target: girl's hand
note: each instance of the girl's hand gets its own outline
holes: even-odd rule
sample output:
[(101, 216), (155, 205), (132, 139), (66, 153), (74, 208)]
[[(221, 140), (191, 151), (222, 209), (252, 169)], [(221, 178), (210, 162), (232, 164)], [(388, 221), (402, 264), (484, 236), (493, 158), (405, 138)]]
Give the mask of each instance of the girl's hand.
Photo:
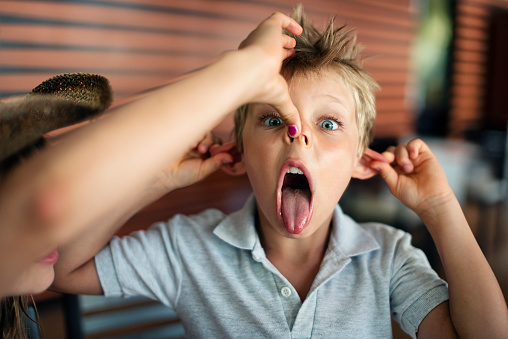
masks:
[(401, 144), (396, 147), (390, 147), (382, 154), (389, 162), (373, 161), (369, 165), (374, 170), (378, 171), (387, 184), (392, 194), (421, 217), (428, 213), (435, 213), (437, 207), (455, 197), (447, 181), (444, 171), (433, 154), (425, 143), (420, 139), (414, 139), (406, 145)]
[(263, 71), (258, 75), (256, 81), (262, 85), (259, 91), (254, 91), (252, 96), (250, 102), (258, 102), (267, 103), (273, 106), (281, 115), (287, 126), (294, 126), (293, 131), (296, 127), (297, 134), (291, 133), (295, 138), (301, 130), (299, 115), (297, 110), (290, 98), (287, 83), (280, 73), (282, 63), (285, 59), (294, 55), (294, 48), (296, 44), (294, 39), (283, 33), (283, 28), (295, 35), (302, 34), (302, 27), (294, 20), (280, 13), (275, 13), (258, 25), (240, 45), (239, 49), (251, 53), (253, 62), (257, 63), (261, 63)]

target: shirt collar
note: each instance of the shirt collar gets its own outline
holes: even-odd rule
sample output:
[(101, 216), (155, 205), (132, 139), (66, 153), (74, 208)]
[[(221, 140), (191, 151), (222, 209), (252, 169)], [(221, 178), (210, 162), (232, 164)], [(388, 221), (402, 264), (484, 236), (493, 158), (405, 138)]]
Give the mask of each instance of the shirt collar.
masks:
[[(332, 229), (327, 253), (334, 252), (340, 256), (351, 257), (372, 251), (381, 248), (376, 239), (370, 234), (360, 225), (351, 218), (343, 213), (339, 205), (336, 205), (333, 213), (332, 222)], [(262, 249), (255, 225), (256, 213), (256, 205), (255, 196), (251, 195), (242, 209), (229, 215), (218, 224), (214, 230), (214, 234), (224, 241), (233, 246), (241, 249), (252, 250), (255, 252), (262, 251)]]
[(259, 238), (255, 227), (256, 211), (256, 204), (254, 196), (251, 195), (242, 209), (231, 214), (225, 218), (218, 224), (214, 230), (214, 234), (224, 241), (235, 247), (242, 249), (253, 250), (256, 244), (259, 243)]

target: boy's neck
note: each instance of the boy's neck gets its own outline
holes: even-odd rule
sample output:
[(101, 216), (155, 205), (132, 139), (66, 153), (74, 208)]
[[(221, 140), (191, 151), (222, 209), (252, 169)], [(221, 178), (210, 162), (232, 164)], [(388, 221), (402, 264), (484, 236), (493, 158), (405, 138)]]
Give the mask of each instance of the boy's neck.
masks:
[(327, 223), (322, 225), (313, 233), (307, 237), (296, 239), (288, 238), (276, 232), (272, 226), (267, 224), (267, 220), (262, 217), (258, 212), (256, 226), (262, 246), (268, 259), (273, 262), (270, 258), (277, 258), (278, 261), (282, 260), (288, 263), (298, 264), (302, 265), (320, 263), (323, 258), (327, 248), (331, 229), (331, 215)]
[(256, 227), (267, 258), (292, 285), (296, 290), (302, 302), (306, 299), (315, 278), (318, 273), (327, 248), (331, 231), (331, 216), (327, 223), (322, 225), (312, 234), (306, 237), (298, 239), (293, 239), (285, 237), (274, 230), (258, 213)]

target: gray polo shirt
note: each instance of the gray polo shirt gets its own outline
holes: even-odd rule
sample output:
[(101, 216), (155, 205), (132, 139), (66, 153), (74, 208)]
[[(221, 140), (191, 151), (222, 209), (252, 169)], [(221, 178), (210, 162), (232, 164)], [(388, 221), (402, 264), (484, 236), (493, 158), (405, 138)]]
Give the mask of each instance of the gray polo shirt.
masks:
[(178, 313), (188, 337), (218, 338), (388, 338), (392, 336), (390, 315), (394, 317), (405, 331), (415, 338), (419, 323), (434, 307), (448, 299), (447, 286), (430, 267), (424, 253), (410, 245), (411, 240), (408, 234), (394, 228), (375, 223), (358, 224), (342, 212), (338, 205), (334, 211), (330, 241), (320, 269), (303, 304), (296, 291), (283, 275), (267, 260), (255, 228), (255, 201), (252, 197), (241, 210), (228, 216), (213, 208), (192, 216), (177, 215), (166, 223), (157, 223), (147, 231), (140, 231), (123, 238), (114, 238), (95, 258), (98, 274), (106, 296), (146, 296), (160, 301)]

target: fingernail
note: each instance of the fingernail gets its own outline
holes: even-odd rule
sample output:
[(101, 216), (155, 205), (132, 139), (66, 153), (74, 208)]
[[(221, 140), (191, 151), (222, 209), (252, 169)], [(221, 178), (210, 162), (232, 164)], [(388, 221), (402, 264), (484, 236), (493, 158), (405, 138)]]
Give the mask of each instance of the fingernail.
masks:
[(412, 168), (412, 166), (408, 164), (409, 165), (404, 165), (403, 167), (404, 171), (408, 173), (411, 172)]
[(294, 125), (289, 125), (288, 128), (288, 133), (290, 137), (294, 137), (297, 134), (298, 130), (296, 126)]
[(222, 159), (222, 164), (227, 165), (233, 163), (233, 160), (229, 159), (224, 159), (223, 161)]

